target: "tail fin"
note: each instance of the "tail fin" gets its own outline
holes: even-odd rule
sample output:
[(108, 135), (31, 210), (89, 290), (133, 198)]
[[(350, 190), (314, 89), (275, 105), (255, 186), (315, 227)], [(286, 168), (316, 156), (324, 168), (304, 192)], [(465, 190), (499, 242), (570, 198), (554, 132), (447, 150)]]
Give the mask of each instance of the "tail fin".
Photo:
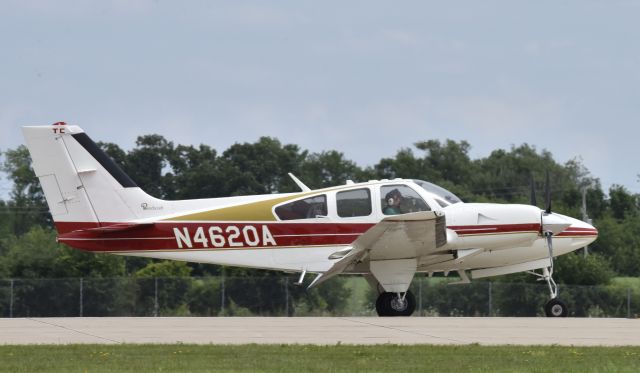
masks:
[(49, 126), (23, 127), (23, 133), (31, 156), (33, 168), (41, 184), (53, 218), (59, 231), (67, 231), (82, 227), (107, 225), (149, 216), (146, 206), (163, 202), (144, 193), (126, 173), (111, 159), (77, 126), (69, 126), (62, 122)]

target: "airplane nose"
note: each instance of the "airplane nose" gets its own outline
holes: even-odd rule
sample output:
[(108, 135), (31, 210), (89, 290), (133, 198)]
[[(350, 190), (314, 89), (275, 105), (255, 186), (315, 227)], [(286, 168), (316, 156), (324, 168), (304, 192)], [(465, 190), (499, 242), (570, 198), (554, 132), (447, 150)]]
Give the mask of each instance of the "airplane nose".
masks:
[(589, 236), (585, 237), (588, 241), (587, 245), (593, 242), (597, 239), (598, 235), (598, 230), (594, 227), (590, 225), (589, 224), (590, 229), (589, 227), (587, 231), (588, 235)]
[(584, 222), (580, 222), (583, 224), (581, 224), (582, 226), (575, 227), (576, 230), (580, 232), (584, 235), (588, 237), (593, 237), (593, 239), (597, 238), (598, 234), (598, 230), (593, 226), (590, 224)]
[(596, 240), (598, 236), (598, 230), (592, 225), (582, 221), (572, 218), (572, 224), (561, 233), (558, 235), (561, 236), (572, 237), (582, 245), (587, 245)]
[(591, 233), (593, 238), (592, 238), (591, 242), (595, 241), (597, 238), (599, 233), (597, 229), (593, 226), (589, 224), (586, 225), (588, 225), (588, 229)]

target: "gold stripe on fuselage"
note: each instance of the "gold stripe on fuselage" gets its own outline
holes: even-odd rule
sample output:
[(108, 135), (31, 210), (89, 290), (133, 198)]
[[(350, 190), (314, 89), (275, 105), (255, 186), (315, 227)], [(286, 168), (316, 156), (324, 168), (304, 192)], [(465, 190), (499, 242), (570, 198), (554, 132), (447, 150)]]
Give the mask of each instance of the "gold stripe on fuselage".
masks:
[(345, 185), (315, 190), (308, 192), (302, 192), (287, 196), (274, 198), (232, 206), (182, 215), (166, 219), (163, 221), (178, 221), (182, 220), (189, 221), (277, 221), (273, 213), (274, 206), (287, 201), (291, 201), (303, 197), (315, 195), (320, 195), (324, 193), (345, 189), (352, 189), (355, 187), (364, 187), (360, 185)]
[(273, 207), (278, 204), (284, 202), (308, 195), (313, 193), (300, 193), (300, 194), (254, 202), (212, 210), (172, 217), (164, 221), (277, 221), (272, 211)]

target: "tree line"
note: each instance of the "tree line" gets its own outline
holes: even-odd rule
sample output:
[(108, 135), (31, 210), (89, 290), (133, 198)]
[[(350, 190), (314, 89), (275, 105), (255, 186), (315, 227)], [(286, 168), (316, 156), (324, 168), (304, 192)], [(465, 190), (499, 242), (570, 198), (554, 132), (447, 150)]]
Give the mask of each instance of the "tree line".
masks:
[[(551, 193), (554, 211), (581, 218), (583, 191), (586, 195), (586, 212), (600, 232), (599, 238), (590, 247), (588, 257), (579, 252), (560, 257), (557, 261), (557, 279), (559, 283), (588, 285), (607, 284), (615, 276), (640, 276), (640, 216), (637, 196), (618, 184), (604, 192), (597, 176), (592, 175), (577, 159), (558, 164), (549, 151), (537, 149), (527, 144), (495, 150), (485, 157), (472, 159), (469, 154), (471, 146), (467, 141), (439, 140), (421, 141), (398, 151), (394, 157), (384, 158), (372, 166), (362, 167), (335, 150), (312, 153), (294, 144), (283, 144), (275, 138), (263, 137), (252, 143), (237, 143), (220, 153), (207, 145), (178, 145), (158, 134), (139, 136), (133, 149), (126, 150), (114, 143), (99, 143), (100, 147), (107, 153), (149, 194), (162, 199), (189, 199), (298, 191), (297, 187), (286, 174), (291, 171), (312, 189), (343, 184), (348, 180), (365, 181), (373, 179), (414, 178), (426, 180), (449, 189), (467, 202), (529, 203), (531, 180), (539, 196), (543, 195), (545, 171), (551, 174)], [(30, 158), (25, 146), (2, 151), (2, 175), (13, 184), (8, 198), (0, 201), (0, 278), (62, 278), (79, 277), (106, 278), (120, 276), (142, 277), (201, 276), (215, 276), (223, 273), (230, 276), (274, 277), (282, 274), (257, 270), (96, 254), (74, 250), (56, 243), (52, 222), (40, 185), (32, 170)], [(322, 291), (339, 296), (347, 296), (338, 280)], [(532, 281), (532, 275), (510, 275), (500, 281)], [(543, 198), (538, 198), (541, 208)]]

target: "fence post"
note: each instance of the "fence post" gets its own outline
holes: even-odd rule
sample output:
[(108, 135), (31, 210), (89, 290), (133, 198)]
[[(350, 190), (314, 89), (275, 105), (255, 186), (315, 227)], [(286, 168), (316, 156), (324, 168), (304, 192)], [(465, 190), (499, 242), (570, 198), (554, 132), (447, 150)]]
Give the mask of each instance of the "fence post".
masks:
[(159, 312), (158, 295), (158, 281), (157, 277), (154, 277), (154, 317), (157, 317)]
[(422, 290), (424, 277), (420, 277), (419, 279), (419, 283), (418, 302), (418, 311), (420, 316), (423, 316), (422, 311)]
[(289, 309), (289, 296), (288, 281), (288, 277), (285, 276), (283, 279), (284, 280), (285, 300), (285, 312), (286, 316), (290, 316)]
[(491, 317), (493, 313), (492, 306), (492, 282), (489, 282), (488, 293), (488, 316)]
[(628, 288), (627, 291), (627, 318), (631, 318), (631, 288)]
[(225, 306), (225, 272), (223, 269), (222, 273), (221, 288), (221, 308), (220, 315), (223, 316), (224, 316)]
[(14, 296), (14, 279), (10, 279), (10, 298), (9, 317), (12, 318), (13, 318), (13, 314)]
[(82, 317), (83, 317), (83, 279), (81, 276), (80, 280), (79, 293), (79, 316)]

